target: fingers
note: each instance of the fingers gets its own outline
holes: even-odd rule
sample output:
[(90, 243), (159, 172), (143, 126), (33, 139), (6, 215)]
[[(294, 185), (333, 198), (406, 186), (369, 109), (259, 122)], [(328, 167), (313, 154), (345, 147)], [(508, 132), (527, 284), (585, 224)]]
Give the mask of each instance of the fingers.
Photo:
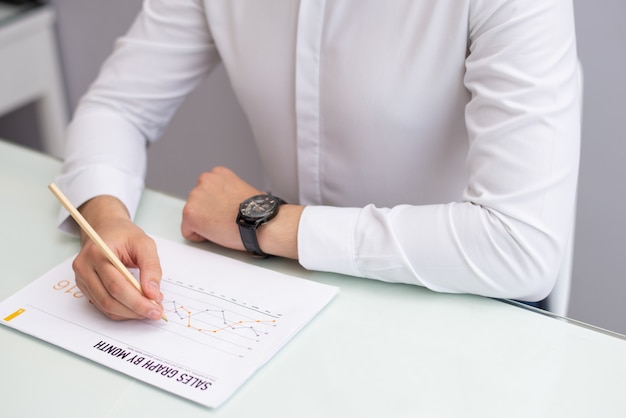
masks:
[(183, 217), (183, 221), (181, 225), (181, 232), (184, 238), (191, 241), (200, 242), (207, 240), (203, 236), (195, 232), (195, 231), (191, 226), (189, 221), (189, 217), (187, 216), (187, 212), (184, 212)]
[[(155, 246), (151, 252), (150, 250), (154, 243), (138, 244), (134, 251), (141, 256), (137, 256), (135, 264), (140, 270), (140, 280), (144, 296), (108, 261), (97, 247), (91, 243), (86, 243), (81, 251), (74, 261), (73, 266), (75, 272), (77, 285), (89, 300), (102, 312), (111, 319), (141, 319), (145, 318), (158, 319), (162, 317), (162, 307), (154, 301), (160, 302), (162, 298), (159, 288), (161, 276), (161, 271)], [(123, 259), (127, 257), (119, 257)]]

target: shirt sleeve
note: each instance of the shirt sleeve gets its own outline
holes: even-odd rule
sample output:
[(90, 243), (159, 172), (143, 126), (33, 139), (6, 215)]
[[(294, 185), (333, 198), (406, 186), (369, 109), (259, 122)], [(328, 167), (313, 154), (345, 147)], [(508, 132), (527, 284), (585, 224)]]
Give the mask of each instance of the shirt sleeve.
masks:
[(301, 217), (298, 240), (300, 264), (309, 269), (328, 271), (393, 282), (417, 284), (442, 292), (477, 294), (492, 297), (540, 300), (549, 294), (555, 282), (569, 236), (574, 214), (580, 143), (580, 85), (572, 5), (570, 1), (529, 0), (525, 1), (475, 1), (470, 8), (470, 29), (464, 82), (471, 95), (465, 114), (469, 143), (467, 159), (468, 184), (458, 201), (425, 206), (400, 205), (390, 208), (365, 207), (356, 208), (307, 207)]
[[(119, 198), (134, 217), (143, 187), (146, 169), (146, 149), (150, 142), (156, 141), (183, 100), (210, 72), (219, 63), (219, 57), (207, 25), (203, 2), (199, 0), (176, 2), (161, 0), (148, 0), (126, 35), (118, 39), (112, 53), (103, 65), (99, 75), (80, 102), (67, 131), (66, 153), (62, 172), (55, 181), (74, 205), (78, 206), (93, 197), (105, 194)], [(59, 215), (59, 227), (67, 232), (76, 233), (77, 227), (63, 208)]]

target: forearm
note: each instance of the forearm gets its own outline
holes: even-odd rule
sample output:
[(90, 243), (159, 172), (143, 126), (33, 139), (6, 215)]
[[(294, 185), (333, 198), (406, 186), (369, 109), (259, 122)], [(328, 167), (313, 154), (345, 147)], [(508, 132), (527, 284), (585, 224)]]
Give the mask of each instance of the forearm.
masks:
[[(140, 14), (126, 35), (118, 39), (114, 52), (105, 62), (98, 76), (81, 100), (67, 132), (67, 142), (63, 173), (54, 180), (74, 205), (78, 207), (93, 197), (106, 194), (118, 197), (126, 206), (132, 217), (138, 205), (146, 169), (146, 146), (159, 138), (173, 114), (189, 92), (193, 90), (219, 62), (219, 55), (213, 44), (199, 0), (181, 3), (155, 0), (146, 5), (148, 11)], [(69, 220), (67, 212), (62, 211), (59, 217), (59, 228), (74, 234), (79, 233)]]
[(571, 224), (571, 201), (564, 201), (561, 219), (549, 222), (541, 221), (533, 226), (526, 222), (539, 219), (533, 216), (517, 220), (484, 207), (466, 202), (439, 205), (417, 206), (403, 205), (388, 209), (369, 206), (363, 209), (351, 208), (308, 207), (301, 219), (299, 232), (299, 261), (306, 269), (327, 271), (391, 282), (399, 282), (424, 286), (439, 292), (480, 294), (485, 296), (534, 300), (542, 299), (552, 286), (561, 260), (565, 238)]

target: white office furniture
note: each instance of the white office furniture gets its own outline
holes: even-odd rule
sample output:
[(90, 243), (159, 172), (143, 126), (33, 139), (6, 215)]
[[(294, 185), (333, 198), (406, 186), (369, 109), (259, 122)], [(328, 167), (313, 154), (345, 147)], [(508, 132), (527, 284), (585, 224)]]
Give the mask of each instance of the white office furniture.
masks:
[(0, 3), (0, 117), (29, 103), (35, 103), (38, 123), (44, 151), (55, 156), (61, 156), (64, 149), (64, 132), (68, 120), (66, 100), (60, 72), (58, 51), (53, 30), (55, 15), (51, 6), (47, 5), (28, 7)]

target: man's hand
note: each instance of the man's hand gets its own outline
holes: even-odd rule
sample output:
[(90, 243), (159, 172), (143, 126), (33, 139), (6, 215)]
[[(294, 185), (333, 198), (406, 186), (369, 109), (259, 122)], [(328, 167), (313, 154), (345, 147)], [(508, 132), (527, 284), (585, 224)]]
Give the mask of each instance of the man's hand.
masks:
[(99, 310), (112, 319), (160, 319), (163, 311), (162, 307), (153, 301), (159, 302), (163, 299), (160, 291), (161, 269), (156, 247), (154, 241), (132, 222), (124, 205), (116, 198), (109, 196), (98, 196), (81, 206), (80, 211), (125, 266), (138, 268), (140, 272), (140, 283), (145, 297), (140, 294), (117, 270), (106, 257), (100, 248), (83, 233), (81, 236), (82, 248), (73, 263), (77, 286)]
[[(190, 193), (183, 211), (183, 217), (181, 229), (184, 237), (190, 240), (197, 241), (208, 240), (231, 249), (244, 250), (236, 220), (240, 203), (246, 199), (262, 192), (247, 183), (230, 170), (223, 167), (216, 167), (211, 171), (200, 175), (197, 185)], [(276, 217), (266, 224), (259, 227), (257, 233), (259, 244), (264, 253), (297, 259), (297, 228), (303, 207), (289, 204), (282, 205)]]
[(211, 172), (202, 173), (199, 177), (197, 185), (190, 193), (186, 204), (183, 210), (183, 216), (181, 229), (184, 238), (194, 241), (208, 240), (228, 248), (240, 250), (244, 249), (235, 220), (238, 212), (239, 204), (245, 199), (261, 192), (244, 181), (229, 169), (222, 167), (215, 167)]

